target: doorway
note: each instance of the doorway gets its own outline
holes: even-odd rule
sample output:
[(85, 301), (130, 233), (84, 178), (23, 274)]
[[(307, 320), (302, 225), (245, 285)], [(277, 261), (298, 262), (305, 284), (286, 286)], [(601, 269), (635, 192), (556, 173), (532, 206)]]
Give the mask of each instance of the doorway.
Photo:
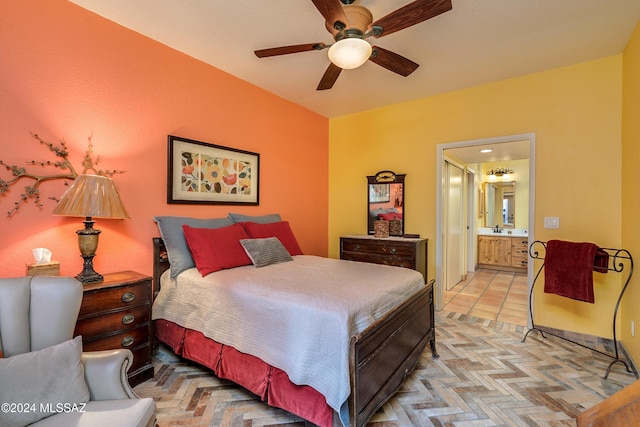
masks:
[[(510, 146), (526, 150), (525, 154), (529, 160), (528, 183), (528, 234), (530, 242), (534, 233), (535, 157), (535, 133), (508, 136), (465, 141), (437, 145), (437, 173), (436, 204), (436, 287), (435, 292), (436, 300), (435, 304), (437, 310), (441, 310), (443, 306), (443, 292), (450, 280), (448, 276), (448, 256), (446, 248), (448, 213), (445, 217), (447, 206), (446, 194), (447, 190), (447, 169), (445, 155), (450, 150), (466, 148), (479, 152), (480, 146), (495, 146), (498, 152), (504, 153), (508, 156)], [(471, 228), (467, 233), (465, 253), (476, 253), (470, 250), (469, 245), (474, 245), (475, 241), (477, 224), (470, 222), (466, 225)], [(531, 287), (533, 270), (530, 264), (527, 271), (528, 279), (528, 287)], [(469, 266), (470, 260), (467, 260), (465, 266)], [(472, 196), (467, 200), (475, 200)], [(474, 163), (483, 163), (478, 160)], [(467, 188), (471, 188), (467, 182)]]

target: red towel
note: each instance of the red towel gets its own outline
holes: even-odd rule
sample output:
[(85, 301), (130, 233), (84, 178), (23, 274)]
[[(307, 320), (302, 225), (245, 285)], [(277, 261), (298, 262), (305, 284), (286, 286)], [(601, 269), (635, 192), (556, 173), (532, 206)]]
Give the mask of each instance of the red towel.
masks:
[[(545, 293), (552, 293), (570, 298), (587, 302), (594, 303), (593, 271), (606, 272), (605, 258), (608, 264), (608, 255), (594, 244), (562, 241), (558, 240), (551, 240), (547, 242), (545, 260)], [(600, 254), (596, 264), (596, 253)]]

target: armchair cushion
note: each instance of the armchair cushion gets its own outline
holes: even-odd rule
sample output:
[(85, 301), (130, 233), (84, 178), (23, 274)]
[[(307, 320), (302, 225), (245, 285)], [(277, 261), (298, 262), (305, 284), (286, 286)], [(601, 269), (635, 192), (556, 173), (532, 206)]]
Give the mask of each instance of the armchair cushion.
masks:
[(19, 405), (24, 409), (13, 412), (0, 411), (0, 426), (24, 426), (55, 414), (59, 405), (69, 405), (86, 403), (90, 396), (84, 377), (84, 371), (81, 363), (82, 343), (81, 336), (74, 339), (36, 351), (5, 358), (0, 360), (0, 402)]
[(84, 407), (82, 412), (67, 411), (44, 419), (30, 427), (139, 427), (155, 427), (155, 414), (156, 406), (152, 398), (145, 398), (143, 399), (132, 399), (97, 401), (91, 401)]

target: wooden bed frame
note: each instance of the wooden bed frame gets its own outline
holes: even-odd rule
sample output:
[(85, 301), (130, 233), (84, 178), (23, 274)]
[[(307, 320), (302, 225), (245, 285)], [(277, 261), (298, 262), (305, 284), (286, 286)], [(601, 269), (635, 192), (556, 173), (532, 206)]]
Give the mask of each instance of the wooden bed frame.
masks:
[[(434, 280), (431, 280), (428, 284), (397, 308), (359, 334), (351, 338), (349, 356), (351, 387), (351, 393), (349, 399), (350, 425), (358, 427), (364, 426), (379, 408), (397, 392), (406, 376), (413, 370), (421, 354), (429, 342), (433, 358), (438, 358), (435, 341), (433, 290)], [(162, 238), (153, 238), (153, 263), (154, 299), (160, 289), (160, 275), (170, 267)]]

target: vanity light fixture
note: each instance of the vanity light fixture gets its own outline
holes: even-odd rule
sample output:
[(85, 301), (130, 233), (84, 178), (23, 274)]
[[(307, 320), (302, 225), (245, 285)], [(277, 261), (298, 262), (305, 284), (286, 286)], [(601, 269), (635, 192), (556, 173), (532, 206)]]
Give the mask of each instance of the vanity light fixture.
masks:
[(501, 178), (503, 181), (507, 181), (511, 179), (510, 175), (514, 173), (514, 170), (506, 168), (501, 167), (489, 170), (486, 174), (489, 175), (489, 179), (492, 181), (498, 179), (496, 178)]
[(497, 168), (489, 170), (486, 174), (489, 175), (493, 175), (498, 177), (502, 177), (504, 175), (508, 174), (512, 174), (515, 172), (511, 169), (505, 168), (499, 167), (501, 168)]

